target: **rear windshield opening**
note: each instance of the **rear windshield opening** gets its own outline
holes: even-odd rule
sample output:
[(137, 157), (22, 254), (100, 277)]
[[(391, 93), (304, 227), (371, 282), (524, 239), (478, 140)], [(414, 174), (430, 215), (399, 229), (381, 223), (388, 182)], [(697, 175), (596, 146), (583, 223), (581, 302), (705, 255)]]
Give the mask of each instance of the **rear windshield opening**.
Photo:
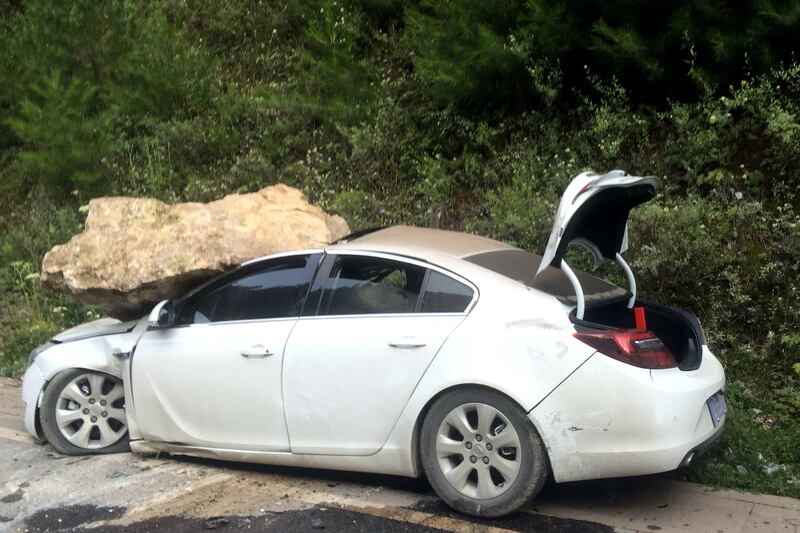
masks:
[[(574, 290), (569, 280), (561, 270), (551, 266), (545, 270), (534, 280), (534, 275), (538, 269), (542, 258), (537, 255), (517, 249), (507, 249), (484, 252), (463, 258), (465, 260), (552, 295), (566, 303), (575, 304), (576, 300)], [(597, 301), (623, 297), (627, 295), (627, 290), (580, 270), (574, 270), (583, 288), (586, 301)]]

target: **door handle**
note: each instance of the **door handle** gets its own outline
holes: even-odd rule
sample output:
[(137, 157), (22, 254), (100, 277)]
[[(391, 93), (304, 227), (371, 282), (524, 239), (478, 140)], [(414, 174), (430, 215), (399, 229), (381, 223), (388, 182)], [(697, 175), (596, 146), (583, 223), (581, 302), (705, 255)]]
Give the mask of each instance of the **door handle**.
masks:
[(390, 340), (388, 343), (390, 347), (401, 349), (411, 349), (420, 348), (426, 346), (426, 343), (422, 342), (415, 337), (411, 336), (406, 336), (394, 340)]
[(254, 345), (241, 351), (241, 356), (248, 358), (262, 358), (275, 355), (262, 345)]

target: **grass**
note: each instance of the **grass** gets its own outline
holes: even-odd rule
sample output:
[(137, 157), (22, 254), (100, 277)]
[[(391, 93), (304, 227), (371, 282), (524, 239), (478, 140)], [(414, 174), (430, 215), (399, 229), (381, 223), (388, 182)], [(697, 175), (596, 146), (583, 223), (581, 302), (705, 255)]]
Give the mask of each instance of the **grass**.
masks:
[(765, 395), (752, 391), (741, 380), (727, 383), (726, 392), (729, 408), (726, 425), (720, 441), (702, 458), (682, 474), (689, 480), (720, 488), (734, 488), (759, 493), (767, 493), (800, 498), (800, 417), (798, 413), (800, 406), (794, 389), (776, 390), (778, 401), (765, 399)]

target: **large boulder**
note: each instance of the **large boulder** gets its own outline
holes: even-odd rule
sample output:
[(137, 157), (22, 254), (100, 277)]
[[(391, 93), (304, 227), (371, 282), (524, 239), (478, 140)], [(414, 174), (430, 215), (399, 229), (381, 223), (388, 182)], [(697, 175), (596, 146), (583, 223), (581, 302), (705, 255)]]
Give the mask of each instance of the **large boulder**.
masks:
[(154, 199), (121, 197), (91, 199), (84, 231), (65, 244), (53, 247), (43, 258), (41, 280), (47, 287), (74, 294), (83, 304), (101, 309), (111, 316), (124, 319), (142, 316), (160, 299), (179, 297), (193, 287), (249, 259), (278, 252), (323, 246), (350, 233), (344, 218), (327, 214), (317, 206), (311, 205), (299, 190), (280, 184), (249, 194), (234, 194), (209, 203), (182, 203), (170, 205)]

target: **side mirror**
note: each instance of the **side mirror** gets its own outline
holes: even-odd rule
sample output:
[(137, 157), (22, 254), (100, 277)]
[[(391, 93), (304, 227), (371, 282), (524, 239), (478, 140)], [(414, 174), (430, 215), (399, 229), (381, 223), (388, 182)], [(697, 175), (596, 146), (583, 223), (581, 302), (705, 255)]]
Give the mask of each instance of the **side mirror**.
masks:
[(148, 323), (151, 327), (158, 328), (170, 327), (174, 322), (174, 311), (172, 302), (169, 300), (163, 300), (155, 306), (149, 315), (148, 319)]

